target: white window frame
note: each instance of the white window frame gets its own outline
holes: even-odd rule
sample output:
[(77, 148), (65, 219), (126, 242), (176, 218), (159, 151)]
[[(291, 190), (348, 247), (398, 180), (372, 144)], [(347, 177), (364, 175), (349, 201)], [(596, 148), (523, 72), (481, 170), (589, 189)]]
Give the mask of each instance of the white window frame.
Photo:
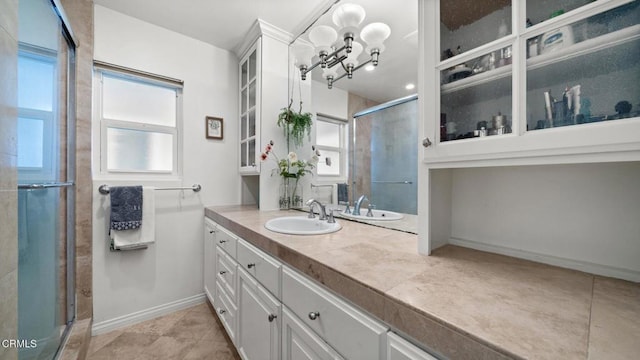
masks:
[(340, 147), (336, 147), (320, 145), (315, 140), (316, 147), (321, 153), (321, 162), (323, 158), (322, 153), (324, 151), (332, 151), (339, 152), (341, 160), (339, 166), (339, 175), (323, 175), (316, 172), (317, 179), (321, 182), (346, 182), (347, 180), (346, 172), (348, 164), (348, 155), (347, 132), (348, 120), (320, 113), (316, 113), (316, 121), (320, 122), (320, 121), (329, 123), (339, 125), (339, 141)]
[[(97, 124), (93, 127), (99, 129), (99, 134), (94, 133), (93, 139), (100, 144), (95, 150), (99, 150), (94, 158), (100, 169), (93, 169), (103, 178), (153, 178), (177, 180), (181, 179), (183, 166), (182, 161), (183, 151), (182, 147), (183, 110), (182, 106), (183, 96), (183, 82), (179, 80), (105, 63), (95, 61), (94, 66), (94, 118)], [(104, 118), (102, 109), (103, 101), (103, 80), (105, 75), (140, 83), (168, 88), (176, 91), (176, 121), (175, 126), (166, 126)], [(171, 171), (151, 170), (108, 170), (107, 132), (109, 128), (169, 134), (173, 136), (173, 152), (172, 157), (173, 167)]]
[[(52, 74), (53, 85), (52, 100), (52, 111), (18, 107), (18, 118), (26, 118), (43, 121), (43, 152), (42, 156), (43, 162), (41, 167), (24, 167), (18, 166), (21, 181), (54, 181), (57, 177), (59, 169), (59, 159), (54, 159), (55, 156), (59, 154), (56, 150), (59, 146), (59, 124), (57, 119), (59, 118), (58, 97), (58, 91), (57, 87), (59, 74), (57, 66), (54, 66), (54, 70)], [(31, 46), (27, 44), (20, 44), (19, 49), (19, 57), (27, 58), (37, 61), (57, 65), (57, 53), (51, 51), (47, 49)]]

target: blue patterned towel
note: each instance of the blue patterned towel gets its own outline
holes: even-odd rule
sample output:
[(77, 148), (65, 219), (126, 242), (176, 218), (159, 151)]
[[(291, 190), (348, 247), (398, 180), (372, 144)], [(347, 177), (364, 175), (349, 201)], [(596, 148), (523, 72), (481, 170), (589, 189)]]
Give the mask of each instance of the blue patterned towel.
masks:
[(124, 187), (111, 187), (110, 190), (111, 212), (110, 217), (110, 228), (113, 230), (121, 230), (136, 229), (140, 227), (142, 223), (142, 217), (143, 193), (142, 186), (128, 186)]
[(348, 185), (345, 183), (342, 184), (341, 183), (337, 184), (337, 192), (338, 202), (345, 202), (349, 201), (348, 196)]

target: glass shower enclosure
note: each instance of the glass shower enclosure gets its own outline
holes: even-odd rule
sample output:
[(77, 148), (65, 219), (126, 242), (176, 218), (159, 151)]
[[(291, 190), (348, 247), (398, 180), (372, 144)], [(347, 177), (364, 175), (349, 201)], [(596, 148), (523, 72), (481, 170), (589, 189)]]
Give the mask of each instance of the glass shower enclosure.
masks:
[(351, 195), (353, 201), (365, 194), (376, 209), (392, 211), (408, 214), (417, 214), (417, 202), (418, 130), (417, 95), (412, 95), (375, 106), (354, 114), (353, 129), (353, 149), (351, 155), (351, 164), (350, 181), (353, 189)]
[(56, 0), (19, 0), (19, 13), (17, 158), (18, 180), (18, 338), (29, 342), (18, 350), (18, 359), (53, 359), (59, 351), (70, 325), (75, 318), (74, 297), (74, 240), (75, 118), (75, 43), (70, 29), (64, 24), (64, 13)]

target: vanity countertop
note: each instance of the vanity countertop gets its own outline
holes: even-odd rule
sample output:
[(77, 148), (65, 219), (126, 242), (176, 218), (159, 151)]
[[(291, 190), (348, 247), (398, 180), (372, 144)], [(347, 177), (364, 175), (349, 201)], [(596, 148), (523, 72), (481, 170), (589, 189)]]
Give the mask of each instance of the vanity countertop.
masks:
[(449, 245), (436, 249), (431, 256), (418, 255), (416, 235), (340, 219), (343, 229), (333, 234), (310, 236), (297, 236), (274, 233), (264, 228), (264, 223), (271, 218), (302, 214), (297, 211), (260, 211), (251, 206), (218, 206), (205, 208), (205, 215), (249, 242), (307, 275), (384, 321), (394, 329), (409, 335), (435, 353), (453, 359), (495, 359), (518, 358), (545, 359), (636, 359), (640, 351), (640, 284), (608, 278), (505, 256)]

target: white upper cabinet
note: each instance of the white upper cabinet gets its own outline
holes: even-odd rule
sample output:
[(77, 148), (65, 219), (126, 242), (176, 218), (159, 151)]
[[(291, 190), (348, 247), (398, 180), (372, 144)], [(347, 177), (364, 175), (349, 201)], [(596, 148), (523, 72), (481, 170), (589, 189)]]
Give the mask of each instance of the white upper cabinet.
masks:
[(258, 106), (260, 95), (260, 71), (261, 39), (258, 39), (248, 51), (246, 55), (240, 60), (239, 70), (240, 124), (239, 138), (240, 152), (239, 158), (240, 162), (239, 167), (240, 173), (247, 174), (258, 174), (260, 164), (258, 160), (259, 143), (260, 115), (260, 107)]
[(429, 0), (422, 3), (423, 85), (420, 98), (424, 105), (425, 133), (432, 143), (424, 149), (425, 162), (435, 168), (476, 166), (479, 161), (490, 161), (492, 165), (507, 165), (640, 160), (640, 61), (640, 2), (627, 0), (571, 1), (552, 0), (542, 3), (535, 1), (479, 1), (465, 0), (445, 1)]

